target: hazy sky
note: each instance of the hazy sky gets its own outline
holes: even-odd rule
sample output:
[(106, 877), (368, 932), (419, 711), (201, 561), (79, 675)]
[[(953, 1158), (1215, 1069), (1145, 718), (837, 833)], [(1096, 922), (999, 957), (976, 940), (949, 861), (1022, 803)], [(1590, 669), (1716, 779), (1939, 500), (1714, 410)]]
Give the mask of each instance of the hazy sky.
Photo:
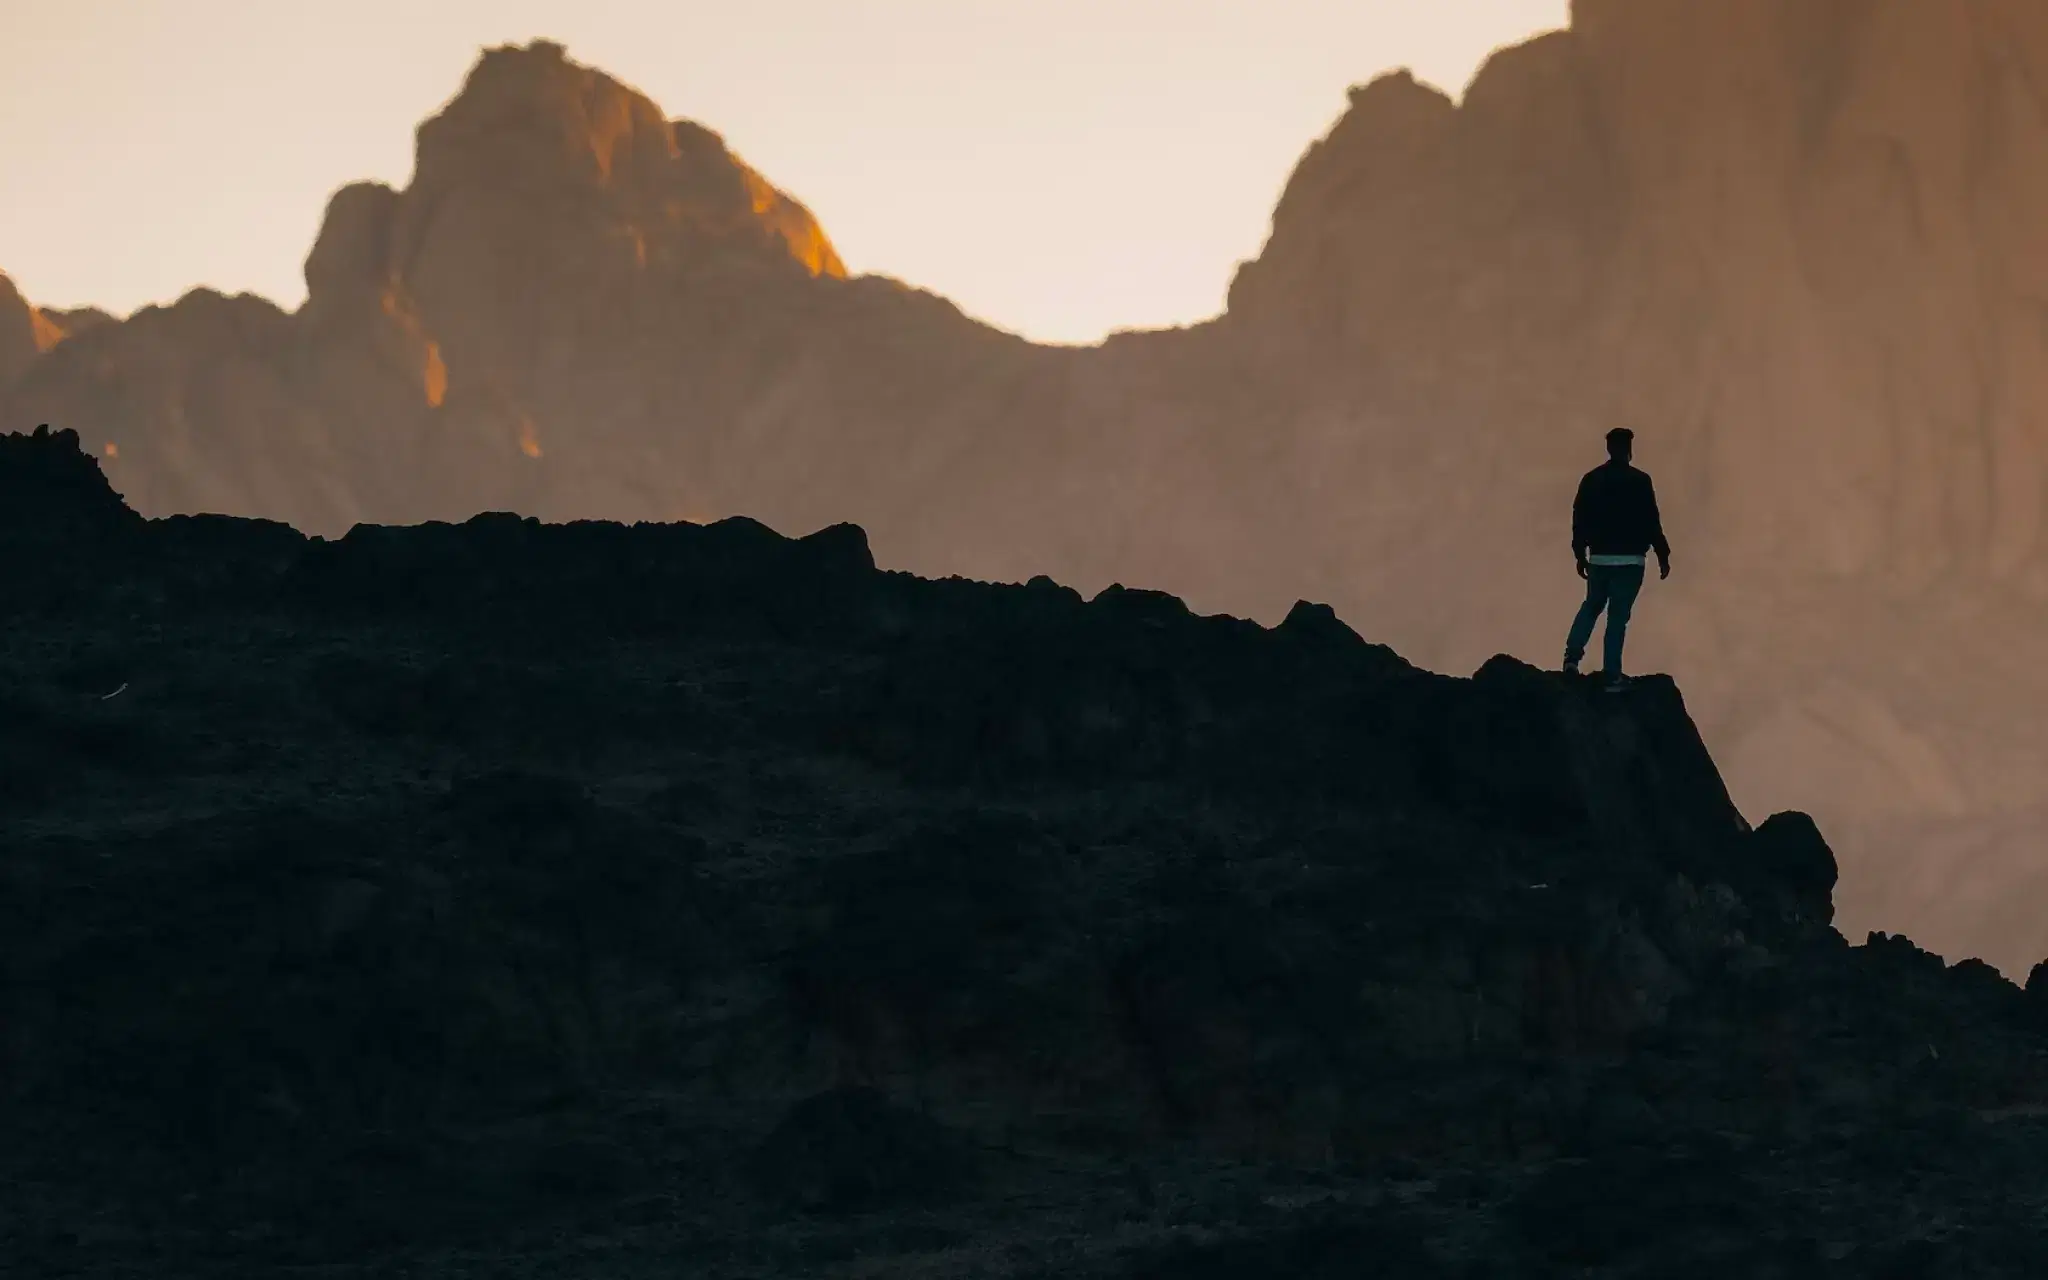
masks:
[(853, 270), (887, 273), (945, 294), (976, 315), (1042, 340), (1092, 340), (1112, 329), (1191, 321), (1219, 310), (1235, 262), (1258, 253), (1278, 191), (1299, 155), (1342, 112), (1346, 87), (1399, 65), (1457, 94), (1490, 49), (1566, 22), (1566, 0), (720, 0), (0, 0), (0, 264), (35, 302), (127, 310), (205, 284), (297, 305), (304, 293), (300, 272), (328, 194), (350, 179), (408, 180), (414, 127), (453, 94), (481, 46), (545, 37), (652, 96), (668, 113), (717, 128), (741, 156), (813, 209)]

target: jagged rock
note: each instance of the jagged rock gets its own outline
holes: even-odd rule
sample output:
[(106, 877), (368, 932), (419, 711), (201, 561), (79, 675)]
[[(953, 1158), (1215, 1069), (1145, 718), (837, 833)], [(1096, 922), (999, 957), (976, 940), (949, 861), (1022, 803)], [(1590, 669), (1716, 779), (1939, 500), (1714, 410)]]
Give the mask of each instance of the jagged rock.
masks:
[(94, 542), (102, 537), (139, 528), (143, 521), (112, 488), (95, 459), (82, 452), (77, 432), (67, 429), (53, 431), (44, 423), (33, 432), (0, 435), (0, 540), (16, 545), (38, 542)]
[(1332, 606), (1299, 600), (1289, 611), (1278, 628), (1282, 634), (1299, 636), (1308, 642), (1335, 647), (1346, 647), (1362, 643), (1361, 638), (1339, 618)]
[(1839, 876), (1835, 858), (1811, 817), (1803, 813), (1789, 812), (1772, 815), (1755, 830), (1750, 840), (1750, 855), (1769, 880), (1786, 888), (1812, 916), (1823, 924), (1832, 923), (1832, 896)]
[(2043, 1013), (2048, 1013), (2048, 960), (2035, 965), (2030, 971), (2024, 987), (2025, 993)]

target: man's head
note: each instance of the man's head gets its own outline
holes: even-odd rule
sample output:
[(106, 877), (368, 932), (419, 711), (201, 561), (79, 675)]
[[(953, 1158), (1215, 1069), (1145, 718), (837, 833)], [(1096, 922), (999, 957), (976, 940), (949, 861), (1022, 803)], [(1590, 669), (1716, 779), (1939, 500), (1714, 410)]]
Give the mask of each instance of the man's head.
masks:
[(1605, 438), (1609, 457), (1616, 462), (1627, 463), (1631, 460), (1634, 434), (1631, 429), (1618, 427), (1609, 431)]

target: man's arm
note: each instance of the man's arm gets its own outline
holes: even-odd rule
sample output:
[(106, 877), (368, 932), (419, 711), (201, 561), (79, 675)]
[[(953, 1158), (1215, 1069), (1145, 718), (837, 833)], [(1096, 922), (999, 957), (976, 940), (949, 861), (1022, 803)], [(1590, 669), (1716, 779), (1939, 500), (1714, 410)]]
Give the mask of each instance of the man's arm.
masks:
[(1574, 560), (1582, 577), (1586, 575), (1588, 538), (1587, 524), (1588, 488), (1590, 481), (1589, 477), (1582, 479), (1575, 496), (1572, 512), (1572, 547)]
[(1661, 523), (1661, 516), (1653, 484), (1646, 475), (1644, 481), (1644, 488), (1651, 545), (1657, 557), (1660, 568), (1660, 576), (1669, 577), (1670, 548)]
[(1571, 501), (1571, 561), (1579, 570), (1579, 578), (1586, 578), (1592, 570), (1585, 567), (1585, 544), (1587, 540), (1587, 529), (1585, 525), (1585, 507), (1587, 503), (1585, 492), (1589, 483), (1593, 483), (1593, 477), (1586, 477), (1579, 482), (1579, 493)]

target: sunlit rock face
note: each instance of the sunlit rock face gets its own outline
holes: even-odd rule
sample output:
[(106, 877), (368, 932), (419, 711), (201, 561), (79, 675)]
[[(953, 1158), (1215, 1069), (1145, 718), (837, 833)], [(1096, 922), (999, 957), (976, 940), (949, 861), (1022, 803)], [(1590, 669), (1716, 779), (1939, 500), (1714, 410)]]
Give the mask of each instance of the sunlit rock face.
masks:
[[(23, 297), (10, 277), (0, 271), (0, 394), (34, 362), (36, 357), (54, 347), (68, 335), (69, 329), (60, 318), (34, 307)], [(100, 313), (81, 313), (81, 326), (91, 323), (91, 318)]]
[[(2048, 670), (2034, 659), (2048, 628), (2048, 326), (2048, 14), (2026, 0), (1607, 0), (1577, 6), (1573, 28), (1497, 54), (1458, 103), (1402, 74), (1359, 87), (1333, 130), (1306, 152), (1276, 208), (1272, 236), (1215, 322), (1076, 350), (1040, 348), (967, 319), (945, 301), (880, 278), (849, 279), (816, 221), (700, 129), (545, 44), (487, 52), (448, 107), (421, 127), (412, 185), (338, 191), (307, 265), (309, 300), (297, 314), (208, 293), (74, 333), (0, 391), (0, 426), (74, 425), (142, 512), (220, 510), (282, 518), (315, 532), (512, 508), (549, 518), (698, 519), (742, 512), (794, 531), (859, 520), (883, 562), (934, 574), (1157, 584), (1204, 608), (1276, 619), (1295, 598), (1320, 598), (1423, 663), (1466, 672), (1499, 650), (1554, 664), (1579, 586), (1567, 562), (1569, 497), (1610, 425), (1635, 427), (1678, 553), (1675, 577), (1648, 589), (1629, 648), (1632, 667), (1679, 672), (1744, 809), (1811, 808), (1842, 850), (1844, 925), (1908, 929), (1940, 950), (2018, 965), (2048, 952), (2048, 910), (2030, 872), (2048, 800)], [(1968, 887), (1926, 848), (1967, 852)]]
[(0, 390), (4, 390), (39, 353), (33, 330), (33, 310), (21, 296), (10, 278), (0, 273)]

